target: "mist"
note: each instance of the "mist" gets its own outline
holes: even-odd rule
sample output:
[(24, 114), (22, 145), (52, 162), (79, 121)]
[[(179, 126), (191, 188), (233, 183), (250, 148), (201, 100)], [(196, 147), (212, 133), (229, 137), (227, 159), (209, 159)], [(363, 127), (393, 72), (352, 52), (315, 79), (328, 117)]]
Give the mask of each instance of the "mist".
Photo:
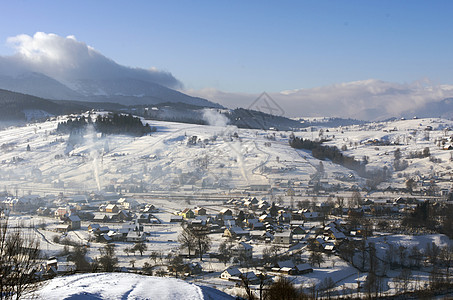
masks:
[[(437, 85), (427, 80), (404, 84), (373, 80), (368, 80), (344, 83), (321, 87), (306, 89), (299, 89), (277, 92), (267, 92), (284, 111), (284, 117), (314, 117), (327, 116), (368, 120), (377, 120), (414, 114), (423, 109), (429, 104), (438, 102), (446, 98), (453, 97), (453, 86), (445, 85)], [(260, 94), (229, 93), (212, 89), (186, 91), (191, 95), (206, 98), (231, 108), (242, 107), (246, 108), (254, 102)]]

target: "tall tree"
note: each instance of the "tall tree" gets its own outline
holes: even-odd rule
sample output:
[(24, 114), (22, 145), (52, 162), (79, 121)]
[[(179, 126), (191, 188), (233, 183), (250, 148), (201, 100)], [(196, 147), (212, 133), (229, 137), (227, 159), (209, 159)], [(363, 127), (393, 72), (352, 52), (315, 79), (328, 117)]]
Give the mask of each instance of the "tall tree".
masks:
[(7, 218), (0, 220), (0, 299), (20, 299), (25, 293), (33, 291), (36, 287), (34, 276), (34, 272), (37, 271), (40, 261), (40, 246), (38, 240), (25, 234), (20, 228), (10, 229)]
[(195, 249), (196, 243), (195, 238), (191, 229), (186, 225), (182, 225), (183, 229), (179, 236), (178, 235), (178, 240), (182, 249), (187, 249), (189, 257), (191, 256), (191, 249)]
[(99, 259), (99, 263), (104, 271), (107, 272), (113, 272), (118, 264), (118, 260), (115, 254), (115, 245), (113, 244), (108, 244), (102, 248), (99, 249), (101, 256)]

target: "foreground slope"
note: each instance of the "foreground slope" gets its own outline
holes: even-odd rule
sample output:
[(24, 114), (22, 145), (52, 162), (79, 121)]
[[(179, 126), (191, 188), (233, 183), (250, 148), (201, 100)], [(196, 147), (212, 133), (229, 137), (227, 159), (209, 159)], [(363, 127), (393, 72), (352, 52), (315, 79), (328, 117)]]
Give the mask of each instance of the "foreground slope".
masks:
[(56, 278), (48, 281), (37, 291), (35, 295), (29, 297), (30, 299), (36, 296), (40, 299), (54, 300), (71, 299), (158, 299), (186, 299), (190, 300), (217, 299), (221, 300), (234, 298), (215, 289), (194, 285), (178, 279), (148, 276), (126, 273), (90, 273), (88, 274), (80, 274)]

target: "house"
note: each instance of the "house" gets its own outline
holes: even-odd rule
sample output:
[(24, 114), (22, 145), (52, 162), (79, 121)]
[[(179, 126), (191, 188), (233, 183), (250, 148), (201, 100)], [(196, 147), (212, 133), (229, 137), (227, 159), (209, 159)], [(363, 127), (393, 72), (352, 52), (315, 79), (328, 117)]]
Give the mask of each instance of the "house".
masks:
[(71, 214), (68, 218), (68, 222), (70, 223), (71, 229), (72, 230), (76, 230), (81, 228), (81, 220), (78, 215), (75, 215)]
[(127, 232), (132, 231), (143, 231), (144, 227), (139, 223), (130, 222), (129, 224), (124, 224), (121, 228), (121, 229), (126, 231), (127, 229)]
[(138, 231), (130, 231), (127, 233), (126, 240), (128, 242), (141, 242), (146, 240), (146, 236), (142, 233)]
[(206, 209), (201, 207), (196, 207), (194, 210), (195, 214), (201, 216), (206, 215), (207, 213)]
[(322, 220), (322, 214), (318, 212), (306, 212), (302, 214), (303, 219), (306, 221), (317, 221)]
[(264, 214), (259, 217), (259, 221), (264, 223), (267, 222), (272, 222), (273, 220), (272, 216), (269, 214)]
[(223, 235), (225, 237), (237, 238), (244, 237), (248, 237), (250, 233), (249, 231), (245, 230), (238, 226), (233, 226), (229, 228), (227, 228), (225, 229)]
[(109, 231), (109, 227), (107, 226), (101, 226), (97, 231), (97, 232), (102, 233), (108, 233)]
[(240, 279), (240, 275), (241, 277), (242, 273), (238, 268), (234, 267), (229, 267), (221, 273), (220, 278), (226, 280), (231, 280), (232, 278), (241, 280)]
[(120, 232), (115, 231), (111, 230), (110, 229), (107, 233), (107, 237), (108, 236), (114, 241), (122, 241), (124, 238), (123, 234)]
[(127, 210), (134, 209), (140, 204), (135, 200), (136, 199), (128, 198), (129, 199), (124, 198), (120, 198), (117, 202), (121, 207)]
[(183, 210), (180, 214), (184, 219), (194, 218), (195, 216), (195, 214), (191, 209), (187, 208)]
[(108, 215), (104, 214), (95, 214), (93, 220), (95, 222), (107, 222), (111, 219), (110, 218)]
[(105, 208), (105, 212), (110, 213), (118, 213), (119, 211), (119, 207), (115, 204), (108, 204)]
[(36, 211), (36, 213), (40, 216), (49, 216), (51, 214), (51, 210), (47, 207), (39, 207)]
[(257, 240), (262, 239), (262, 238), (264, 235), (266, 231), (262, 230), (254, 230), (250, 231), (250, 237), (255, 240)]
[(231, 209), (226, 208), (222, 209), (219, 213), (219, 215), (226, 216), (232, 216), (233, 212), (232, 213)]
[(310, 264), (304, 263), (305, 264), (300, 264), (295, 266), (296, 271), (298, 275), (306, 274), (309, 273), (313, 272), (313, 269)]
[(275, 265), (271, 269), (272, 271), (281, 273), (289, 275), (291, 275), (295, 274), (295, 265), (292, 260), (287, 260), (285, 261), (280, 261)]
[(50, 279), (58, 275), (58, 270), (57, 259), (55, 257), (49, 258), (46, 264), (42, 264), (37, 272), (34, 274), (37, 278), (42, 279)]
[(301, 225), (294, 227), (291, 231), (293, 235), (304, 235), (306, 233), (306, 229)]
[(104, 243), (109, 243), (113, 241), (113, 240), (109, 235), (105, 233), (106, 234), (102, 234), (99, 236), (99, 240), (97, 241)]
[(258, 220), (260, 219), (256, 219), (252, 218), (254, 219), (247, 219), (247, 221), (246, 222), (248, 227), (254, 230), (257, 230), (265, 228), (263, 223)]
[(107, 233), (109, 230), (108, 226), (101, 226), (98, 224), (95, 223), (93, 224), (88, 225), (88, 231), (94, 234), (98, 234)]
[(260, 210), (265, 210), (269, 208), (270, 208), (270, 204), (266, 201), (260, 201), (258, 204), (257, 208)]
[(253, 255), (253, 246), (244, 242), (240, 242), (231, 249), (233, 256), (238, 257), (245, 257), (249, 259), (251, 259)]
[(151, 204), (147, 204), (143, 210), (144, 213), (153, 213), (158, 212), (158, 210), (155, 206)]
[(292, 244), (292, 233), (290, 232), (281, 232), (283, 233), (278, 233), (274, 234), (274, 239), (273, 243), (276, 244), (283, 244), (288, 245)]
[(183, 221), (183, 217), (178, 215), (177, 216), (173, 215), (170, 218), (170, 222), (174, 223), (177, 222), (181, 222)]
[(59, 232), (65, 233), (69, 231), (71, 229), (69, 224), (60, 224), (56, 226), (56, 231)]
[[(250, 272), (244, 272), (241, 277), (246, 278), (249, 282), (251, 284), (257, 284), (261, 281), (259, 279), (253, 271), (248, 271)], [(242, 280), (242, 278), (241, 278), (241, 282)]]
[(345, 234), (337, 229), (336, 227), (330, 226), (329, 226), (326, 231), (327, 231), (327, 235), (330, 236), (328, 237), (336, 241), (340, 241), (346, 238)]
[(201, 274), (202, 272), (202, 267), (200, 263), (198, 262), (189, 262), (184, 266), (184, 270), (186, 274), (190, 275), (194, 275)]
[(99, 224), (93, 223), (94, 224), (89, 224), (87, 228), (89, 232), (97, 232), (99, 230), (100, 226)]
[(75, 208), (73, 207), (67, 206), (69, 207), (58, 207), (56, 211), (55, 212), (55, 217), (63, 220), (64, 219), (69, 215), (76, 212)]
[(120, 210), (118, 213), (112, 216), (112, 220), (115, 220), (117, 222), (127, 221), (131, 221), (133, 218), (131, 214), (128, 211), (124, 210)]
[(144, 223), (150, 223), (150, 222), (152, 215), (147, 213), (142, 213), (144, 214), (139, 214), (137, 220), (137, 222), (141, 224)]
[(257, 207), (258, 205), (258, 199), (257, 201), (256, 197), (254, 197), (249, 199), (244, 202), (244, 206), (251, 208)]

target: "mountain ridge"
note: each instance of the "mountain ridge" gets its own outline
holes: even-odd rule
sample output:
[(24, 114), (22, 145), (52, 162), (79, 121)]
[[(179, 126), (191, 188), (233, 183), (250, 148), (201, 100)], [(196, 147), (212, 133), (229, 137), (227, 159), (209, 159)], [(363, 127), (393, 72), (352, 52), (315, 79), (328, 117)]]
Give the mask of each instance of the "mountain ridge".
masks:
[(128, 78), (80, 79), (74, 80), (71, 84), (63, 83), (54, 78), (38, 72), (26, 72), (16, 76), (6, 75), (0, 75), (0, 89), (31, 95), (42, 98), (54, 100), (72, 100), (88, 102), (112, 102), (124, 105), (141, 105), (146, 104), (150, 105), (166, 102), (180, 102), (204, 107), (223, 108), (221, 105), (200, 97), (194, 97), (156, 83), (134, 78)]

